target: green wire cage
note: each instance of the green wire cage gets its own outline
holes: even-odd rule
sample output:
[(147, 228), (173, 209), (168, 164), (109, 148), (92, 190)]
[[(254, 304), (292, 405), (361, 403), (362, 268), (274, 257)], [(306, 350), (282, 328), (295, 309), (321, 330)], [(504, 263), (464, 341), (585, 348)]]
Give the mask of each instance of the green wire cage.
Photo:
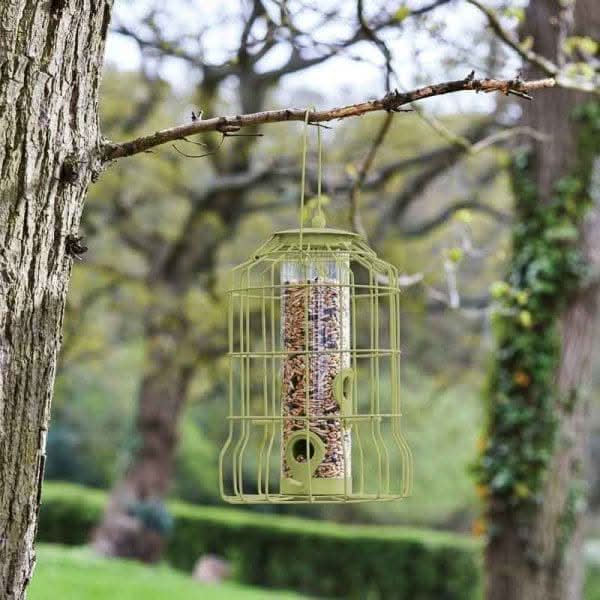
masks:
[(360, 236), (353, 233), (323, 227), (277, 232), (246, 262), (233, 269), (228, 308), (229, 334), (229, 433), (220, 456), (221, 495), (230, 503), (274, 503), (361, 502), (399, 499), (408, 495), (411, 481), (411, 453), (401, 433), (399, 295), (397, 270), (379, 258)]

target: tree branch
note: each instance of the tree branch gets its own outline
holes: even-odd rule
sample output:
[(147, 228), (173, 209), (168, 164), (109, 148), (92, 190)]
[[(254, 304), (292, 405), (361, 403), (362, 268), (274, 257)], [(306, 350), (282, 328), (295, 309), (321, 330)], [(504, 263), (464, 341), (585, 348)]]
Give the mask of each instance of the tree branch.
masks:
[[(545, 79), (532, 81), (484, 79), (475, 79), (471, 73), (467, 78), (423, 87), (407, 92), (393, 92), (380, 99), (321, 111), (309, 111), (308, 119), (311, 124), (359, 116), (376, 111), (397, 111), (400, 107), (422, 99), (463, 91), (501, 92), (507, 94), (514, 94), (529, 98), (529, 92), (545, 88), (552, 87), (555, 83), (553, 79)], [(270, 111), (265, 111), (243, 115), (216, 117), (170, 128), (123, 143), (106, 143), (101, 146), (101, 160), (108, 161), (147, 151), (157, 146), (189, 136), (208, 131), (218, 131), (224, 133), (235, 132), (244, 127), (270, 123), (294, 121), (305, 121), (306, 109), (289, 108)]]
[(392, 55), (387, 45), (370, 26), (365, 16), (364, 11), (363, 0), (357, 0), (357, 19), (360, 25), (360, 29), (366, 36), (370, 40), (378, 47), (383, 57), (385, 65), (385, 89), (387, 93), (391, 90), (392, 62)]
[(468, 210), (483, 213), (503, 224), (509, 224), (512, 220), (511, 216), (491, 206), (482, 203), (475, 198), (458, 201), (447, 207), (437, 215), (417, 225), (405, 228), (401, 230), (401, 236), (410, 238), (419, 237), (426, 234), (448, 222), (452, 216), (461, 210)]

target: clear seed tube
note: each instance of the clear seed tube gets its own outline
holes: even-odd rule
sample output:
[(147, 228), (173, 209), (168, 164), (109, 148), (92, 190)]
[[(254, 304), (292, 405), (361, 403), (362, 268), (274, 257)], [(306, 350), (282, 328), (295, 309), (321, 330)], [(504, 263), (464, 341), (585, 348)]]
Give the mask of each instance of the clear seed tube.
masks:
[(303, 493), (327, 494), (343, 493), (350, 477), (350, 432), (344, 426), (343, 416), (348, 416), (352, 412), (351, 399), (352, 373), (350, 366), (350, 338), (349, 261), (343, 257), (334, 259), (316, 259), (308, 263), (291, 261), (283, 263), (281, 269), (282, 296), (281, 323), (282, 347), (285, 353), (282, 370), (282, 412), (283, 418), (282, 451), (282, 492), (287, 493)]

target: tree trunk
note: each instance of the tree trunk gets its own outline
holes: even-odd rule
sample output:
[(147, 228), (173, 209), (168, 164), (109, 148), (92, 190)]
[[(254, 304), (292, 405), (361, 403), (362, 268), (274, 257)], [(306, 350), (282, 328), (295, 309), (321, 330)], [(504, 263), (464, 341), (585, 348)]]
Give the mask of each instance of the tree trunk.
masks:
[(38, 2), (34, 0), (13, 0), (0, 3), (0, 405), (0, 598), (22, 599), (35, 562), (34, 544), (44, 467), (46, 441), (57, 353), (60, 345), (62, 319), (72, 260), (69, 250), (77, 250), (75, 240), (85, 193), (96, 166), (94, 156), (98, 141), (97, 99), (104, 45), (112, 4), (111, 0)]
[[(535, 515), (526, 546), (519, 534), (519, 524), (502, 510), (495, 510), (493, 504), (488, 511), (488, 520), (499, 532), (490, 538), (485, 554), (486, 588), (486, 600), (581, 600), (586, 565), (583, 556), (584, 511), (583, 500), (580, 496), (586, 467), (589, 414), (589, 405), (586, 397), (595, 321), (598, 316), (598, 282), (582, 290), (572, 301), (562, 317), (562, 352), (557, 379), (558, 388), (563, 395), (572, 398), (572, 405), (558, 414), (559, 428), (556, 434), (555, 449), (539, 512)], [(590, 212), (582, 243), (591, 266), (600, 269), (600, 198), (596, 198), (596, 206)], [(532, 562), (531, 549), (536, 553), (536, 559)], [(595, 167), (600, 173), (600, 163)]]
[(149, 355), (147, 359), (148, 367), (143, 377), (138, 397), (138, 413), (135, 426), (137, 447), (133, 455), (131, 464), (124, 477), (114, 488), (101, 523), (93, 535), (93, 547), (103, 555), (138, 559), (147, 562), (157, 562), (161, 557), (169, 524), (162, 503), (170, 487), (174, 457), (178, 436), (178, 427), (193, 372), (193, 364), (181, 356), (186, 354), (183, 348), (186, 328), (181, 322), (178, 327), (168, 329), (165, 318), (162, 324), (147, 326), (146, 335)]
[[(567, 308), (555, 316), (560, 324), (560, 356), (556, 370), (555, 383), (559, 396), (569, 401), (556, 402), (555, 411), (557, 422), (547, 476), (539, 503), (526, 526), (492, 496), (488, 508), (490, 536), (486, 551), (486, 599), (491, 600), (576, 600), (581, 598), (584, 572), (582, 549), (583, 537), (582, 482), (587, 449), (587, 404), (585, 389), (588, 379), (594, 325), (598, 312), (598, 284), (585, 284), (570, 298)], [(531, 179), (536, 187), (538, 202), (547, 203), (556, 195), (555, 185), (561, 178), (582, 170), (578, 161), (591, 159), (582, 156), (577, 147), (581, 130), (572, 117), (575, 108), (591, 98), (571, 91), (556, 89), (525, 106), (523, 120), (527, 125), (550, 136), (548, 140), (535, 145), (531, 167)], [(597, 40), (600, 33), (600, 7), (595, 0), (579, 0), (574, 8), (554, 0), (530, 1), (526, 16), (526, 34), (533, 37), (535, 51), (556, 61), (561, 43), (560, 10), (566, 10), (564, 23), (571, 23), (571, 35), (588, 35)], [(581, 229), (580, 250), (592, 271), (600, 270), (600, 199), (588, 190), (593, 202)], [(596, 157), (592, 170), (599, 171), (600, 163)], [(596, 142), (594, 153), (600, 153), (600, 146)]]

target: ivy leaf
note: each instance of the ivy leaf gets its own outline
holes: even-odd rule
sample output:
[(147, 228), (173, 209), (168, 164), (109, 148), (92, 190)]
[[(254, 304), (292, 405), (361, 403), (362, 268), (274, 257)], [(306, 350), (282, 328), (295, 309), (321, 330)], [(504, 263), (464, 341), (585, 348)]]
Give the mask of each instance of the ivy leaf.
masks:
[(529, 299), (529, 293), (526, 291), (520, 291), (515, 294), (515, 298), (516, 298), (518, 304), (522, 306), (526, 305)]
[(524, 310), (519, 312), (519, 321), (520, 323), (523, 327), (528, 329), (532, 327), (533, 323), (532, 314), (528, 311)]
[(531, 493), (531, 491), (527, 485), (528, 484), (526, 484), (522, 482), (517, 482), (514, 487), (514, 489), (516, 496), (520, 498), (524, 498), (528, 497)]
[(510, 287), (506, 282), (502, 281), (497, 281), (492, 283), (490, 287), (490, 292), (493, 298), (498, 299), (508, 294)]
[(510, 487), (513, 481), (513, 476), (511, 472), (506, 469), (502, 469), (494, 476), (490, 483), (490, 487), (495, 490), (500, 490), (505, 489)]

